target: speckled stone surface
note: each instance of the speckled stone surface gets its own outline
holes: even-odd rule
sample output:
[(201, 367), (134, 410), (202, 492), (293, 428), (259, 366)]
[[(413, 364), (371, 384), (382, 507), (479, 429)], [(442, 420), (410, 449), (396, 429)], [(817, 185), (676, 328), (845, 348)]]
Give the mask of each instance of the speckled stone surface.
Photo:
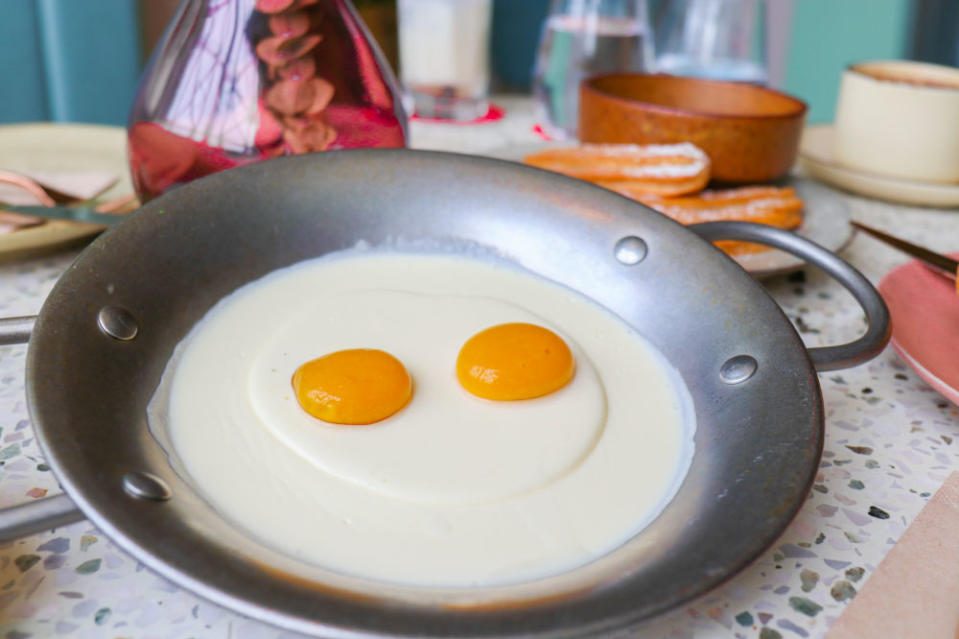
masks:
[[(774, 546), (723, 587), (630, 633), (645, 638), (727, 637), (768, 639), (822, 637), (948, 474), (959, 467), (959, 410), (931, 389), (889, 348), (865, 366), (820, 375), (827, 415), (825, 452), (814, 488), (797, 517)], [(88, 523), (83, 522), (0, 546), (0, 639), (61, 636), (83, 638), (274, 638), (295, 636), (210, 605), (154, 574), (109, 541)], [(25, 346), (0, 347), (0, 507), (59, 493), (57, 482), (45, 465), (32, 434), (24, 397)], [(811, 268), (765, 281), (766, 287), (793, 320), (809, 347), (853, 340), (864, 325), (861, 311), (839, 286)], [(474, 127), (413, 123), (413, 143), (416, 147), (478, 152), (509, 145), (535, 143), (529, 106), (525, 100), (502, 100), (509, 116), (503, 121)], [(958, 212), (901, 207), (842, 194), (855, 220), (898, 230), (900, 234), (942, 252), (959, 248)], [(76, 255), (76, 251), (0, 266), (0, 317), (36, 313), (57, 277)], [(867, 237), (856, 237), (842, 254), (874, 282), (907, 258)]]

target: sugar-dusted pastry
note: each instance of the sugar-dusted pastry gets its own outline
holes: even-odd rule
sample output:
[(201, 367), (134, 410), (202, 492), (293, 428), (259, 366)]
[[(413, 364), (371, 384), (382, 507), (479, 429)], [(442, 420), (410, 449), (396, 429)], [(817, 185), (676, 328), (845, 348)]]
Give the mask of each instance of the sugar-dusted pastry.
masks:
[(527, 164), (585, 180), (623, 193), (631, 197), (655, 195), (664, 197), (675, 196), (698, 192), (706, 185), (710, 177), (710, 162), (708, 156), (696, 146), (688, 143), (664, 145), (605, 144), (587, 144), (577, 147), (551, 149), (527, 156), (524, 160)]
[(639, 197), (635, 199), (685, 225), (702, 222), (731, 220), (755, 222), (789, 229), (798, 227), (802, 221), (803, 202), (791, 187), (750, 186), (723, 190), (707, 190), (695, 196), (669, 198), (661, 197)]
[[(684, 225), (715, 221), (746, 221), (764, 224), (786, 229), (798, 228), (802, 224), (804, 203), (796, 194), (794, 189), (769, 186), (751, 186), (732, 189), (704, 191), (698, 195), (674, 198), (652, 197), (636, 197), (639, 201)], [(727, 253), (736, 254), (756, 252), (768, 249), (759, 245), (740, 242), (717, 242)]]

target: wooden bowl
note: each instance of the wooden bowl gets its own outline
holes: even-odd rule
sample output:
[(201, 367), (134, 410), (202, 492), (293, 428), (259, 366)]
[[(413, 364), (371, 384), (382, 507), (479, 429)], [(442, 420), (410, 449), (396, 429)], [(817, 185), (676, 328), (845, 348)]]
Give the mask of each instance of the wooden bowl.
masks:
[(751, 84), (654, 74), (617, 74), (594, 77), (582, 82), (580, 103), (579, 136), (583, 143), (670, 143), (691, 142), (705, 151), (712, 161), (712, 176), (714, 180), (733, 183), (752, 183), (773, 180), (788, 173), (796, 158), (807, 106), (800, 100), (780, 92)]

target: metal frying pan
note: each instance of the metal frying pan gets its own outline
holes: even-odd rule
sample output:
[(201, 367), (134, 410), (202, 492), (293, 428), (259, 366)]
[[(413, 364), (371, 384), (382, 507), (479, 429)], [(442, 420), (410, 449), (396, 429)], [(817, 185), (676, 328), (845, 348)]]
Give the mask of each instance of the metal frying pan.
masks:
[[(858, 364), (880, 352), (888, 338), (888, 314), (873, 286), (844, 261), (791, 233), (750, 224), (714, 223), (689, 230), (632, 201), (589, 184), (499, 160), (428, 152), (364, 150), (285, 158), (236, 169), (189, 184), (155, 200), (95, 241), (62, 276), (36, 319), (8, 320), (0, 326), (0, 344), (29, 340), (27, 392), (34, 428), (47, 458), (67, 494), (0, 513), (7, 537), (86, 517), (132, 555), (167, 578), (215, 602), (288, 629), (331, 636), (569, 636), (618, 629), (678, 605), (729, 578), (775, 540), (805, 499), (821, 454), (824, 415), (816, 372)], [(454, 590), (386, 585), (303, 565), (246, 537), (205, 502), (187, 480), (176, 475), (146, 425), (146, 408), (175, 345), (217, 300), (246, 282), (295, 262), (355, 246), (361, 240), (373, 246), (420, 245), (453, 252), (480, 245), (529, 270), (583, 292), (619, 315), (655, 344), (682, 375), (694, 399), (697, 424), (693, 464), (677, 496), (656, 521), (624, 546), (586, 566), (554, 577), (515, 586)], [(703, 238), (752, 240), (783, 248), (824, 269), (843, 284), (863, 306), (870, 327), (863, 337), (848, 345), (806, 350), (787, 318), (759, 284)]]

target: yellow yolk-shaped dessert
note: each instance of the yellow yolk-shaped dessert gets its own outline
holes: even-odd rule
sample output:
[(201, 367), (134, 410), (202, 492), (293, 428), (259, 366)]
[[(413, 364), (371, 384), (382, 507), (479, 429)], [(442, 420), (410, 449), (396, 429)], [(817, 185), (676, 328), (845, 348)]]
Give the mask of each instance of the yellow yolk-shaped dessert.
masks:
[[(681, 485), (694, 453), (694, 404), (680, 376), (657, 350), (616, 314), (567, 288), (493, 259), (369, 249), (365, 246), (278, 270), (244, 286), (218, 302), (178, 346), (147, 409), (150, 428), (192, 485), (236, 531), (257, 541), (250, 548), (251, 559), (270, 564), (279, 552), (306, 569), (388, 584), (448, 590), (453, 604), (464, 590), (517, 585), (569, 572), (612, 552), (657, 518)], [(527, 401), (492, 401), (466, 391), (455, 373), (457, 356), (470, 337), (509, 323), (533, 324), (526, 330), (558, 336), (570, 350), (576, 371), (560, 390)], [(409, 379), (399, 374), (397, 412), (370, 426), (328, 424), (308, 412), (310, 386), (330, 394), (332, 375), (315, 375), (313, 358), (354, 348), (377, 349), (400, 361), (416, 386), (409, 398)], [(290, 384), (299, 368), (298, 384), (307, 402)], [(556, 369), (570, 376), (569, 358)], [(370, 373), (374, 386), (388, 376)], [(390, 361), (381, 352), (369, 358)]]
[(407, 405), (412, 396), (412, 380), (406, 369), (400, 361), (385, 351), (372, 349), (352, 349), (334, 352), (301, 365), (293, 375), (292, 382), (300, 406), (310, 415), (329, 423), (353, 425), (365, 425), (380, 421), (394, 414)]
[(476, 334), (464, 344), (457, 357), (457, 376), (462, 386), (472, 394), (485, 399), (504, 401), (530, 399), (549, 394), (565, 386), (573, 377), (575, 365), (570, 349), (560, 337), (544, 327), (526, 323), (509, 323), (491, 327)]

